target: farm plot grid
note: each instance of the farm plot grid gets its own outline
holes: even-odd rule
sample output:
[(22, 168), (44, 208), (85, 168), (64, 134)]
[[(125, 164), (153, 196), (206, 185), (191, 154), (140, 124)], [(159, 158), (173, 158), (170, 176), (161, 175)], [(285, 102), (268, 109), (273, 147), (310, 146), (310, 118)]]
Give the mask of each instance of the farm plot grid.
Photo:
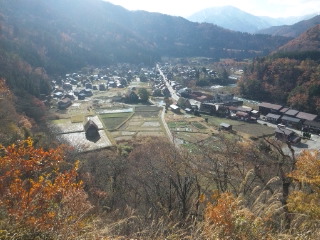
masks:
[[(164, 137), (166, 136), (160, 117), (160, 112), (163, 109), (155, 106), (135, 106), (134, 114), (120, 124), (120, 127), (111, 131), (111, 134), (116, 141), (126, 140), (130, 140), (135, 137), (151, 136), (155, 136)], [(118, 119), (120, 123), (120, 121), (122, 120)], [(108, 120), (111, 121), (113, 120)]]

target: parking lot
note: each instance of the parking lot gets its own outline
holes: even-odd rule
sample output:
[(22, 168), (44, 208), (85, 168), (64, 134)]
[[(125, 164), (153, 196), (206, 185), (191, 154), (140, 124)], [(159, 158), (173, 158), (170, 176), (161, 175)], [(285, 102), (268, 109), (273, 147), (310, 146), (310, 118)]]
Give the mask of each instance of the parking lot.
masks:
[[(293, 149), (294, 149), (296, 154), (298, 154), (305, 150), (309, 149), (310, 150), (319, 150), (320, 148), (320, 136), (315, 134), (311, 134), (311, 138), (309, 139), (302, 138), (302, 133), (300, 130), (290, 128), (286, 128), (293, 131), (297, 133), (302, 139), (301, 142), (295, 145), (293, 145)], [(258, 123), (261, 124), (266, 125), (270, 127), (277, 128), (277, 125), (262, 120), (258, 120)], [(289, 151), (288, 147), (284, 147), (285, 152), (286, 151)]]

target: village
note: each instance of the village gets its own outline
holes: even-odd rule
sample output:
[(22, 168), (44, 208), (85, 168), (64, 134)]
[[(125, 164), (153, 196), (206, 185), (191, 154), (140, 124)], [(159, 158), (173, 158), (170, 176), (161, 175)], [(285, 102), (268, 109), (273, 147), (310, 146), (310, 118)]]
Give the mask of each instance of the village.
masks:
[[(51, 117), (50, 126), (58, 139), (71, 145), (80, 152), (91, 151), (112, 146), (119, 143), (132, 140), (138, 137), (154, 136), (167, 137), (176, 144), (192, 148), (197, 143), (205, 140), (210, 141), (222, 132), (237, 139), (255, 140), (270, 137), (274, 137), (283, 142), (292, 144), (295, 148), (297, 153), (305, 149), (319, 149), (320, 143), (318, 136), (320, 129), (320, 124), (318, 116), (313, 114), (302, 112), (279, 105), (263, 102), (246, 106), (246, 101), (241, 100), (232, 93), (216, 90), (211, 93), (193, 90), (174, 80), (176, 74), (183, 74), (183, 78), (192, 78), (195, 73), (194, 68), (186, 66), (175, 72), (170, 71), (166, 63), (158, 64), (153, 68), (122, 64), (106, 68), (87, 68), (75, 73), (71, 73), (52, 82), (53, 91), (51, 97)], [(238, 68), (233, 75), (229, 76), (235, 80), (241, 76), (242, 70)], [(210, 75), (216, 74), (215, 70), (207, 69)]]

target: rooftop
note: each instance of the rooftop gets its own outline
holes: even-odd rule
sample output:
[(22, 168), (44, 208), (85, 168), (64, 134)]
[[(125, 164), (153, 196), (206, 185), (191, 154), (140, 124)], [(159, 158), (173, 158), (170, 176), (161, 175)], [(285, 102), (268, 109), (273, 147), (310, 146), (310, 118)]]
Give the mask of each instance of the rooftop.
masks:
[(259, 104), (259, 107), (262, 107), (271, 109), (275, 110), (279, 110), (283, 107), (281, 105), (273, 104), (265, 102), (263, 102)]
[(313, 121), (314, 120), (317, 118), (317, 115), (312, 114), (303, 112), (299, 112), (296, 116), (298, 118), (305, 120)]
[(285, 112), (283, 113), (286, 115), (292, 116), (296, 116), (299, 112), (299, 111), (292, 109), (290, 109)]
[(279, 119), (281, 116), (276, 114), (269, 113), (266, 115), (266, 119), (267, 118)]

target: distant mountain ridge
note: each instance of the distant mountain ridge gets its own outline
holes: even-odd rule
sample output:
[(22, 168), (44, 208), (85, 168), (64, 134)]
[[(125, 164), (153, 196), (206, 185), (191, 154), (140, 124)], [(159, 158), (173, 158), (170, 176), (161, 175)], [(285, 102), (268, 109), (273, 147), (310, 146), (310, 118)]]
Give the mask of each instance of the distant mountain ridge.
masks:
[(11, 54), (16, 54), (33, 66), (43, 68), (50, 73), (69, 71), (89, 64), (94, 65), (103, 65), (116, 62), (154, 63), (162, 56), (180, 57), (201, 56), (217, 58), (246, 58), (267, 54), (290, 40), (289, 38), (254, 35), (230, 31), (211, 24), (202, 24), (191, 22), (181, 17), (174, 17), (158, 13), (151, 13), (143, 11), (130, 11), (110, 3), (98, 0), (48, 0), (44, 1), (32, 0), (17, 0), (13, 1), (0, 1), (0, 22), (1, 26), (0, 49)]
[(256, 33), (261, 30), (268, 28), (272, 26), (276, 26), (295, 23), (305, 19), (308, 19), (314, 16), (314, 14), (298, 17), (278, 18), (274, 18), (262, 16), (256, 16), (243, 11), (235, 7), (231, 6), (225, 6), (219, 7), (208, 8), (195, 13), (186, 19), (195, 22), (205, 22), (215, 24), (224, 28), (232, 30), (237, 31), (252, 33)]
[(293, 37), (293, 38), (297, 37), (301, 34), (314, 26), (318, 24), (320, 24), (320, 15), (317, 15), (310, 19), (301, 21), (296, 23), (292, 25), (276, 26), (265, 29), (258, 31), (258, 33), (263, 34), (267, 34), (275, 36), (280, 36)]

